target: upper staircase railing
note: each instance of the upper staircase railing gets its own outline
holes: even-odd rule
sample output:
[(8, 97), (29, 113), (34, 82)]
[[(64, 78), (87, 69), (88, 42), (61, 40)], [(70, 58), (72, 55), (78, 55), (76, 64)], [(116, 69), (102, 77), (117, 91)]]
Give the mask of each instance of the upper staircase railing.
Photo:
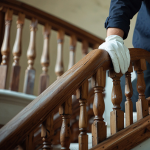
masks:
[[(39, 87), (39, 94), (45, 90), (49, 85), (49, 77), (48, 70), (50, 62), (49, 57), (49, 46), (50, 34), (53, 29), (57, 32), (57, 58), (55, 68), (55, 72), (58, 77), (63, 74), (64, 70), (63, 59), (63, 50), (64, 38), (67, 34), (70, 38), (70, 56), (69, 61), (68, 68), (71, 68), (75, 63), (75, 53), (76, 45), (78, 41), (82, 43), (82, 53), (84, 57), (88, 52), (88, 48), (95, 48), (104, 41), (103, 40), (75, 26), (54, 16), (21, 2), (13, 0), (0, 0), (0, 18), (1, 22), (0, 29), (0, 44), (2, 43), (1, 51), (2, 55), (2, 60), (0, 68), (0, 72), (4, 72), (0, 74), (0, 89), (6, 89), (6, 80), (8, 77), (8, 70), (10, 50), (10, 32), (13, 15), (17, 15), (18, 17), (16, 24), (17, 24), (16, 38), (14, 44), (12, 52), (13, 54), (13, 61), (11, 69), (11, 75), (9, 83), (9, 89), (13, 91), (18, 91), (21, 68), (19, 61), (21, 56), (22, 50), (22, 45), (24, 45), (24, 41), (22, 41), (22, 37), (23, 27), (25, 19), (31, 20), (30, 29), (30, 37), (29, 44), (27, 52), (27, 60), (28, 66), (25, 72), (25, 75), (23, 88), (23, 92), (27, 94), (35, 94), (33, 93), (35, 78), (35, 73), (34, 64), (36, 57), (36, 43), (36, 36), (37, 28), (38, 24), (44, 26), (43, 33), (43, 50), (41, 58), (42, 72), (40, 76)], [(4, 33), (4, 38), (3, 36)]]

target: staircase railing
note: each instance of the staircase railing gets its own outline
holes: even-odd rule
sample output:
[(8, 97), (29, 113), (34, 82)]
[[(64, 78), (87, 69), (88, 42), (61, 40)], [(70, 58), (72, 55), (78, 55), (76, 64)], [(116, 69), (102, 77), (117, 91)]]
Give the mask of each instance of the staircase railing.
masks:
[[(52, 115), (55, 110), (59, 108), (59, 113), (62, 117), (62, 126), (60, 134), (60, 139), (62, 148), (69, 149), (71, 133), (70, 135), (70, 116), (72, 113), (71, 96), (77, 89), (77, 98), (79, 99), (80, 107), (79, 128), (80, 132), (78, 140), (80, 149), (84, 150), (88, 148), (87, 133), (87, 120), (86, 101), (88, 92), (88, 79), (93, 76), (95, 80), (93, 81), (95, 97), (93, 105), (93, 109), (95, 117), (92, 127), (93, 142), (93, 146), (94, 146), (106, 139), (106, 126), (104, 122), (102, 117), (104, 110), (104, 102), (102, 94), (105, 84), (106, 70), (110, 69), (110, 75), (113, 79), (114, 84), (112, 92), (112, 100), (114, 107), (112, 112), (111, 121), (111, 134), (114, 134), (124, 128), (124, 121), (122, 118), (122, 113), (119, 106), (121, 102), (122, 98), (120, 93), (121, 89), (119, 81), (122, 74), (117, 74), (111, 70), (112, 66), (111, 60), (107, 52), (103, 50), (93, 50), (66, 72), (50, 86), (34, 100), (9, 122), (0, 130), (0, 149), (9, 149), (13, 148), (19, 144), (26, 139), (26, 147), (31, 146), (31, 147), (27, 149), (31, 149), (33, 141), (32, 135), (33, 137), (32, 131), (42, 123), (41, 132), (41, 140), (43, 140), (43, 148), (46, 147), (50, 149), (53, 132), (53, 119)], [(150, 61), (150, 52), (140, 49), (134, 49), (130, 49), (131, 61), (138, 70), (142, 74), (144, 68), (144, 60)], [(138, 120), (148, 115), (148, 102), (144, 97), (143, 91), (139, 90), (138, 89), (139, 95), (138, 105), (142, 105), (142, 107), (138, 107), (137, 112)], [(143, 82), (138, 82), (138, 87), (144, 87), (144, 80), (143, 76), (139, 75), (138, 80)], [(126, 118), (128, 121), (132, 116), (132, 109), (127, 109)], [(129, 103), (127, 108), (131, 108)], [(128, 125), (133, 123), (131, 121)], [(131, 84), (129, 79), (129, 85)]]
[[(9, 89), (13, 91), (18, 91), (20, 77), (21, 67), (19, 63), (22, 51), (22, 45), (24, 45), (24, 41), (22, 41), (22, 36), (23, 26), (26, 18), (27, 19), (31, 20), (30, 29), (30, 37), (29, 44), (27, 52), (27, 60), (28, 66), (25, 72), (25, 75), (23, 88), (23, 92), (27, 94), (34, 94), (33, 92), (35, 80), (35, 73), (34, 64), (36, 57), (36, 36), (37, 28), (38, 24), (44, 26), (43, 33), (43, 50), (41, 58), (42, 72), (40, 76), (39, 85), (38, 90), (39, 88), (39, 94), (45, 90), (49, 85), (49, 76), (48, 71), (50, 62), (49, 57), (49, 46), (50, 34), (52, 30), (56, 31), (58, 36), (57, 37), (57, 57), (55, 69), (55, 72), (58, 77), (64, 73), (63, 51), (64, 37), (66, 35), (70, 37), (70, 56), (69, 61), (68, 68), (71, 68), (75, 63), (75, 51), (77, 42), (82, 42), (82, 52), (83, 56), (87, 54), (89, 47), (93, 49), (103, 42), (103, 40), (75, 26), (54, 16), (21, 2), (13, 0), (0, 0), (0, 18), (1, 22), (0, 29), (0, 44), (2, 43), (1, 51), (2, 55), (2, 60), (0, 68), (0, 72), (2, 72), (0, 75), (0, 89), (6, 89), (6, 80), (8, 77), (8, 70), (10, 50), (10, 32), (12, 19), (14, 15), (18, 16), (17, 23), (16, 37), (12, 51), (13, 55), (13, 63), (11, 69), (11, 75), (9, 83)], [(4, 32), (4, 38), (3, 35), (3, 30)]]

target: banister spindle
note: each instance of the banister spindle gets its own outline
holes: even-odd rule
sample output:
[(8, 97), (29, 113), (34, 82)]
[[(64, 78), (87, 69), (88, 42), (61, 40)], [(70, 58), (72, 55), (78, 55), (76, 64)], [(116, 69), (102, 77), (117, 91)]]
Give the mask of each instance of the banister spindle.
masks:
[(24, 88), (23, 92), (27, 94), (33, 94), (34, 83), (35, 75), (35, 69), (33, 68), (34, 60), (36, 56), (35, 38), (36, 34), (37, 27), (38, 21), (36, 19), (32, 19), (30, 26), (30, 39), (29, 46), (27, 51), (28, 65), (28, 66), (25, 73)]
[(68, 100), (59, 107), (59, 113), (62, 117), (62, 123), (60, 135), (61, 149), (64, 150), (69, 150), (71, 140), (71, 136), (70, 123), (70, 117), (72, 113), (72, 101), (71, 96)]
[(52, 140), (54, 132), (53, 127), (53, 113), (51, 114), (50, 115), (42, 124), (41, 131), (41, 135), (43, 143), (43, 145), (42, 149), (45, 150), (52, 150), (53, 149), (52, 146)]
[(8, 9), (5, 14), (5, 28), (3, 41), (1, 49), (2, 59), (1, 65), (0, 68), (0, 89), (5, 89), (6, 80), (8, 65), (8, 60), (10, 49), (10, 30), (12, 19), (13, 14), (13, 10)]
[(133, 104), (131, 98), (133, 94), (133, 92), (131, 80), (131, 72), (133, 72), (132, 64), (130, 64), (130, 68), (129, 66), (128, 70), (125, 74), (125, 94), (126, 98), (125, 107), (125, 111), (126, 123), (126, 127), (132, 124), (133, 124)]
[(59, 30), (58, 33), (57, 39), (58, 37), (57, 42), (58, 42), (57, 53), (57, 60), (56, 61), (55, 72), (57, 76), (57, 78), (63, 74), (64, 73), (63, 58), (63, 49), (64, 35), (65, 34), (63, 30)]
[(113, 110), (114, 111), (110, 112), (110, 125), (111, 135), (112, 135), (121, 130), (124, 128), (124, 112), (119, 109), (121, 109), (120, 105), (122, 100), (122, 93), (120, 83), (120, 77), (123, 75), (120, 73), (115, 73), (114, 70), (110, 70), (109, 74), (109, 78), (110, 76), (113, 80), (113, 87), (111, 96), (111, 100), (113, 104)]
[(75, 63), (75, 52), (77, 40), (75, 36), (73, 34), (70, 39), (70, 53), (69, 62), (68, 69), (70, 69)]
[(26, 150), (34, 150), (35, 149), (34, 144), (34, 131), (30, 132), (26, 138)]
[(137, 120), (139, 120), (143, 118), (148, 115), (148, 102), (145, 98), (145, 91), (146, 87), (144, 79), (144, 75), (143, 71), (146, 70), (146, 63), (144, 59), (140, 59), (142, 60), (139, 60), (135, 62), (134, 63), (134, 70), (137, 71), (137, 90), (139, 94), (139, 98), (137, 102), (136, 101), (137, 116)]
[(14, 91), (18, 91), (19, 86), (19, 82), (20, 70), (21, 69), (19, 63), (19, 59), (21, 55), (21, 51), (22, 47), (21, 45), (22, 41), (22, 32), (25, 16), (25, 15), (21, 13), (19, 13), (18, 16), (17, 23), (16, 21), (17, 26), (17, 30), (15, 42), (13, 48), (13, 58), (14, 60), (12, 65), (12, 69), (10, 81), (10, 90)]
[(104, 98), (103, 99), (103, 94), (102, 92), (104, 91), (106, 76), (106, 71), (104, 71), (102, 67), (100, 68), (99, 68), (97, 72), (92, 78), (92, 83), (94, 87), (94, 95), (93, 110), (95, 117), (94, 116), (94, 121), (92, 125), (92, 146), (95, 146), (101, 142), (106, 139), (106, 126), (103, 118), (103, 114), (105, 109)]
[(84, 82), (78, 90), (77, 88), (77, 91), (76, 95), (78, 100), (79, 98), (80, 108), (79, 124), (79, 128), (80, 132), (78, 139), (79, 145), (79, 150), (88, 150), (88, 142), (87, 127), (87, 115), (86, 106), (88, 94), (88, 80)]
[(49, 75), (47, 74), (49, 65), (49, 39), (51, 28), (48, 24), (46, 24), (43, 31), (44, 40), (43, 51), (41, 58), (42, 71), (43, 71), (41, 75), (40, 76), (39, 92), (39, 94), (41, 93), (48, 87), (49, 83)]
[(82, 45), (82, 57), (83, 57), (88, 54), (88, 46), (89, 48), (88, 43), (86, 40), (83, 40)]

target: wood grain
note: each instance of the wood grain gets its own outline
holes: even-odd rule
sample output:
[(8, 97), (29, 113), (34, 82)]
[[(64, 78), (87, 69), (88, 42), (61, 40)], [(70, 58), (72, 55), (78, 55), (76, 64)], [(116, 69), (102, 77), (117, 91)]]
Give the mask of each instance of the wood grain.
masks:
[[(57, 80), (51, 85), (41, 94), (27, 106), (10, 121), (5, 126), (0, 129), (0, 149), (4, 149), (7, 150), (12, 148), (19, 144), (27, 135), (47, 118), (50, 113), (58, 109), (58, 107), (64, 103), (74, 92), (76, 89), (80, 87), (83, 83), (84, 82), (94, 74), (95, 74), (98, 68), (103, 67), (104, 69), (105, 70), (110, 69), (113, 67), (111, 61), (111, 60), (107, 52), (103, 50), (93, 50), (77, 63), (70, 69), (66, 72)], [(147, 50), (138, 49), (132, 48), (134, 49), (130, 49), (131, 62), (132, 61), (133, 61), (141, 59), (150, 59), (150, 54)], [(8, 146), (7, 141), (9, 141), (9, 145)]]
[(129, 150), (136, 146), (142, 142), (150, 137), (150, 115), (144, 118), (145, 119), (140, 120), (137, 122), (129, 126), (123, 130), (108, 138), (107, 140), (92, 148), (91, 150), (123, 150)]

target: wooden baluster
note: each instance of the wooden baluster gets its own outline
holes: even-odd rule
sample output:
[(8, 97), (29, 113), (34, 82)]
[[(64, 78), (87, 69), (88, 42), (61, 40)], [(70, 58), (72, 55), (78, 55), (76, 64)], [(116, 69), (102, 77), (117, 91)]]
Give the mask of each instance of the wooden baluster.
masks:
[(150, 116), (150, 98), (149, 96), (146, 100), (148, 101), (148, 110)]
[(8, 60), (10, 49), (10, 29), (12, 20), (13, 12), (12, 10), (8, 9), (6, 13), (5, 14), (5, 29), (3, 41), (1, 49), (2, 59), (1, 65), (0, 68), (0, 89), (5, 89), (6, 80), (7, 74), (8, 64)]
[(129, 66), (128, 70), (125, 74), (125, 94), (126, 98), (125, 107), (125, 111), (126, 123), (126, 127), (132, 124), (133, 124), (133, 104), (131, 98), (133, 94), (133, 92), (131, 80), (131, 72), (133, 72), (132, 64), (130, 64), (130, 68)]
[(93, 48), (94, 49), (98, 49), (98, 48), (100, 44), (99, 45), (98, 43), (94, 45)]
[(35, 75), (35, 69), (33, 68), (34, 60), (36, 56), (35, 38), (36, 34), (37, 27), (38, 21), (36, 19), (32, 19), (30, 27), (30, 39), (29, 46), (27, 51), (28, 65), (28, 66), (25, 73), (24, 88), (23, 92), (27, 94), (33, 94), (34, 83)]
[(79, 146), (79, 150), (88, 150), (88, 142), (87, 127), (87, 115), (86, 106), (88, 94), (88, 79), (86, 82), (82, 84), (82, 86), (78, 89), (76, 93), (77, 99), (79, 99), (80, 107), (79, 125), (79, 127), (80, 133), (78, 138)]
[[(4, 35), (5, 25), (5, 13), (1, 11), (0, 12), (0, 23), (1, 21), (0, 26), (0, 47), (2, 44)], [(2, 56), (0, 52), (0, 63), (2, 60)]]
[(139, 98), (137, 102), (136, 101), (137, 116), (137, 120), (139, 120), (143, 118), (148, 115), (148, 102), (145, 98), (145, 93), (144, 95), (146, 87), (146, 85), (145, 84), (143, 71), (146, 70), (146, 63), (144, 59), (141, 59), (141, 60), (134, 62), (134, 70), (137, 71), (137, 90), (139, 94)]
[(121, 109), (120, 105), (122, 100), (122, 93), (120, 83), (120, 77), (123, 75), (120, 73), (116, 73), (112, 70), (110, 70), (109, 74), (109, 78), (110, 76), (113, 80), (113, 87), (111, 96), (111, 100), (113, 104), (113, 110), (114, 111), (110, 112), (110, 125), (111, 135), (112, 135), (121, 130), (124, 128), (124, 112), (119, 109)]
[(59, 107), (59, 113), (62, 117), (62, 123), (60, 135), (61, 149), (64, 150), (69, 150), (71, 140), (71, 136), (70, 123), (70, 116), (72, 113), (72, 98), (69, 98), (66, 102)]
[(92, 83), (94, 87), (94, 95), (93, 110), (95, 117), (94, 116), (94, 121), (92, 125), (92, 146), (95, 146), (101, 142), (106, 139), (106, 126), (103, 118), (103, 114), (105, 109), (104, 98), (103, 99), (103, 94), (102, 92), (104, 91), (106, 76), (106, 71), (104, 71), (102, 67), (100, 68), (99, 68), (95, 76), (93, 76), (92, 81)]
[(12, 66), (12, 69), (10, 81), (10, 90), (14, 91), (18, 91), (19, 85), (20, 70), (21, 68), (19, 64), (19, 59), (21, 55), (21, 49), (22, 49), (21, 45), (22, 39), (21, 40), (22, 36), (22, 32), (25, 16), (25, 15), (21, 13), (19, 13), (17, 23), (16, 21), (17, 27), (17, 32), (15, 41), (13, 49), (13, 57), (14, 55), (13, 59), (14, 59)]
[(88, 43), (85, 39), (82, 43), (82, 55), (83, 57), (88, 54), (88, 46), (89, 48)]
[(70, 69), (75, 63), (75, 52), (77, 40), (75, 36), (73, 34), (70, 39), (70, 53), (69, 62), (68, 69)]
[(54, 134), (53, 125), (53, 113), (51, 114), (50, 115), (42, 124), (41, 131), (41, 136), (43, 141), (43, 145), (42, 149), (45, 150), (52, 150), (53, 149), (51, 145), (52, 145), (52, 139)]
[(57, 55), (56, 65), (55, 68), (55, 72), (57, 76), (57, 78), (63, 74), (64, 73), (63, 58), (63, 49), (64, 35), (64, 31), (63, 30), (59, 30), (58, 33), (58, 40)]
[(35, 149), (34, 146), (34, 132), (33, 131), (27, 136), (26, 141), (26, 150), (34, 150)]
[(44, 28), (43, 35), (44, 35), (44, 39), (43, 52), (41, 57), (41, 61), (43, 73), (40, 75), (40, 77), (39, 92), (39, 94), (43, 92), (49, 85), (49, 75), (47, 74), (48, 70), (49, 62), (49, 37), (51, 29), (51, 28), (47, 23)]

